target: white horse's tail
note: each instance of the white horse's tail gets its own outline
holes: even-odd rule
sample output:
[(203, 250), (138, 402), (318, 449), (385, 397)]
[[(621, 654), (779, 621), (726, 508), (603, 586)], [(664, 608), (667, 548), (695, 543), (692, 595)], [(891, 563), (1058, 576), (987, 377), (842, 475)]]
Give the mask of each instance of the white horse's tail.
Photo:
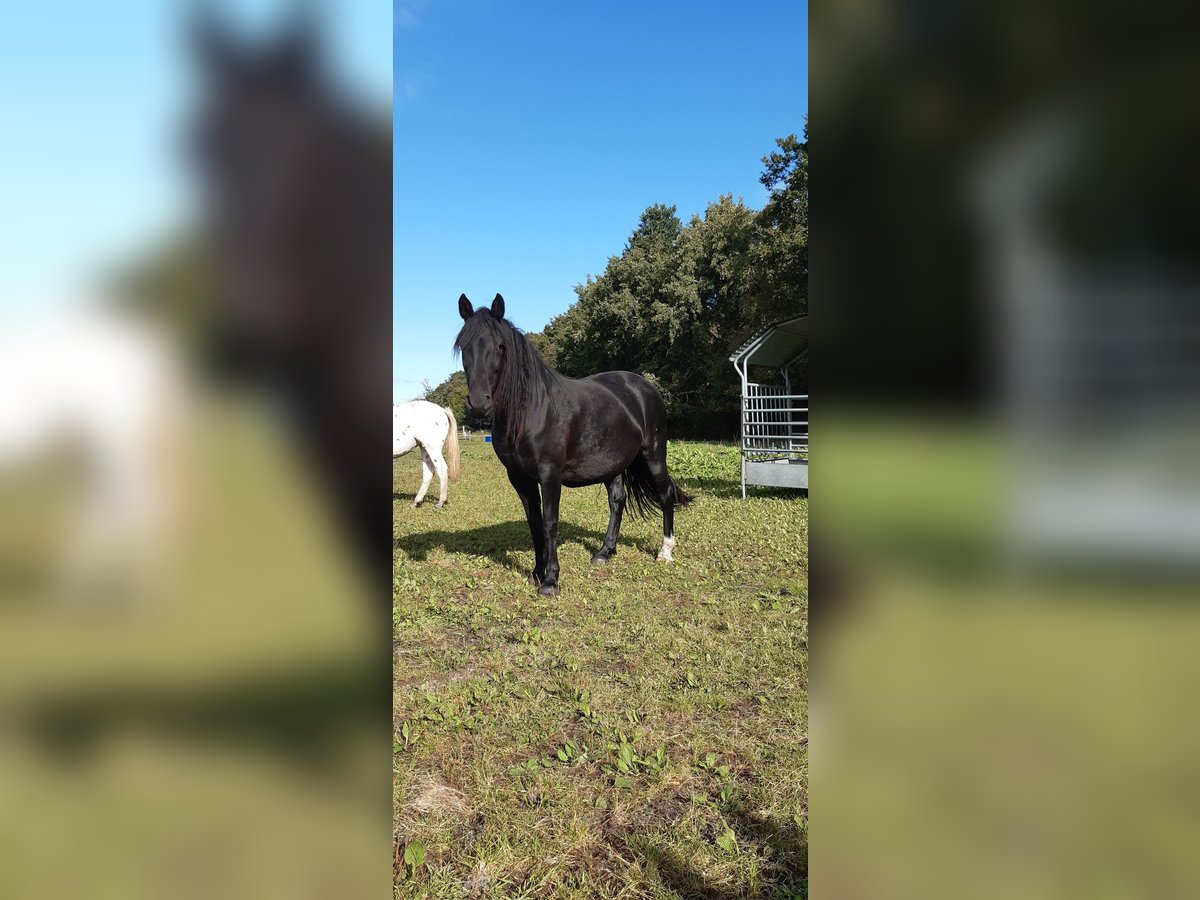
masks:
[(460, 473), (460, 451), (456, 419), (451, 408), (447, 406), (444, 410), (449, 421), (449, 430), (446, 445), (447, 452), (446, 459), (450, 481), (458, 481)]

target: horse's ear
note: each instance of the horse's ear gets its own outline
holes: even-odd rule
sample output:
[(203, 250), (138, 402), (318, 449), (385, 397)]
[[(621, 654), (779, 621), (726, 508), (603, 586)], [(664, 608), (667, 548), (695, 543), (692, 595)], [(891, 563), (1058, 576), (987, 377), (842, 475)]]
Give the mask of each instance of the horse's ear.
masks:
[(474, 310), (469, 300), (464, 293), (459, 295), (458, 306), (460, 315), (465, 321), (472, 317)]
[(498, 319), (503, 319), (505, 310), (505, 301), (501, 294), (497, 293), (491, 305), (491, 312), (494, 317)]
[(215, 72), (225, 71), (235, 57), (235, 42), (226, 25), (210, 0), (195, 0), (192, 6), (190, 18), (187, 28), (187, 38), (191, 45), (193, 53), (204, 67)]
[(277, 61), (293, 75), (301, 77), (310, 72), (315, 64), (319, 46), (320, 25), (317, 12), (311, 0), (300, 0), (294, 7), (290, 20), (281, 32), (276, 48)]

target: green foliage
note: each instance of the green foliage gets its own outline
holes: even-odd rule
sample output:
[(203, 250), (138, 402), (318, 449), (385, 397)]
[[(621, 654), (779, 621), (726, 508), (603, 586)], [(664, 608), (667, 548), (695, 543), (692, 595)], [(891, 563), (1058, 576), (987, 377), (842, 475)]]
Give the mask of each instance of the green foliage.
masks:
[(779, 150), (763, 157), (765, 169), (760, 181), (770, 192), (769, 200), (757, 217), (749, 259), (754, 299), (753, 317), (763, 322), (776, 320), (790, 314), (800, 295), (805, 299), (804, 307), (807, 312), (808, 276), (808, 148), (806, 119), (804, 141), (799, 141), (794, 134), (776, 141)]
[(417, 842), (411, 842), (405, 847), (403, 859), (408, 877), (414, 877), (419, 869), (423, 867), (426, 853), (424, 844)]
[[(660, 771), (667, 764), (667, 755), (664, 747), (660, 746), (652, 753), (643, 756), (639, 755), (624, 732), (619, 732), (619, 742), (609, 742), (609, 749), (616, 752), (615, 763), (607, 768), (610, 774), (628, 776)], [(614, 782), (619, 784), (623, 779), (617, 777)]]
[(586, 757), (588, 751), (586, 745), (583, 746), (577, 745), (572, 740), (567, 740), (556, 752), (556, 758), (560, 761), (566, 763), (573, 763)]
[(442, 406), (450, 406), (459, 424), (474, 429), (486, 428), (488, 424), (487, 420), (468, 413), (466, 402), (468, 391), (466, 377), (462, 371), (456, 371), (445, 381), (433, 388), (427, 388), (423, 396), (424, 399)]
[[(548, 364), (569, 376), (582, 377), (603, 371), (624, 370), (640, 373), (654, 384), (667, 404), (672, 435), (732, 439), (736, 433), (740, 385), (728, 355), (752, 334), (773, 321), (807, 312), (808, 164), (807, 123), (803, 142), (793, 134), (776, 141), (777, 150), (762, 158), (764, 169), (759, 181), (771, 192), (765, 207), (757, 212), (724, 194), (684, 225), (674, 205), (652, 204), (642, 213), (621, 254), (610, 258), (603, 273), (576, 286), (576, 302), (529, 339)], [(459, 372), (430, 392), (429, 399), (451, 405), (461, 422), (465, 416), (466, 378)], [(806, 372), (800, 372), (794, 383), (806, 383)]]
[(724, 481), (735, 483), (740, 482), (740, 454), (736, 445), (717, 446), (674, 441), (668, 443), (668, 463), (670, 470), (676, 479), (703, 483), (713, 481)]
[(677, 209), (674, 205), (654, 204), (641, 215), (638, 225), (627, 243), (626, 253), (636, 247), (652, 252), (656, 249), (666, 249), (673, 245), (678, 239), (682, 230), (682, 226), (676, 214)]
[(777, 141), (778, 151), (764, 158), (762, 182), (772, 193), (764, 209), (757, 213), (725, 194), (683, 226), (674, 207), (655, 203), (643, 213), (622, 254), (609, 260), (604, 273), (576, 287), (577, 302), (548, 325), (538, 339), (564, 373), (578, 378), (599, 371), (621, 369), (637, 372), (651, 379), (666, 400), (673, 433), (686, 436), (733, 437), (736, 429), (739, 383), (727, 357), (743, 340), (773, 320), (807, 312), (807, 144), (790, 135)]

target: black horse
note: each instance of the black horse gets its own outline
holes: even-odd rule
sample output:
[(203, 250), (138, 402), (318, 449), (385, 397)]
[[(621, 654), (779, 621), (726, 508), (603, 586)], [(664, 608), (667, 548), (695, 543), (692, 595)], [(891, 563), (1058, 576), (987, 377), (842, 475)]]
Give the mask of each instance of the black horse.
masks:
[(535, 551), (535, 565), (531, 578), (545, 596), (558, 594), (557, 528), (561, 488), (605, 483), (611, 516), (604, 542), (591, 561), (603, 564), (614, 554), (628, 491), (641, 515), (657, 508), (663, 515), (663, 543), (658, 558), (670, 562), (675, 544), (673, 521), (675, 508), (691, 501), (668, 472), (666, 462), (666, 409), (662, 399), (650, 382), (631, 372), (607, 372), (580, 379), (569, 378), (551, 369), (517, 328), (504, 318), (504, 300), (498, 293), (489, 309), (474, 310), (465, 294), (459, 297), (459, 313), (465, 321), (454, 348), (461, 353), (468, 384), (468, 408), (493, 420), (493, 446), (523, 504)]
[(321, 34), (311, 13), (301, 10), (274, 38), (252, 46), (234, 35), (207, 5), (191, 23), (190, 35), (203, 78), (202, 104), (191, 127), (190, 141), (206, 191), (206, 237), (214, 252), (216, 290), (206, 343), (214, 369), (227, 380), (264, 387), (283, 410), (335, 509), (335, 519), (377, 579), (390, 571), (391, 499), (379, 488), (390, 481), (385, 446), (391, 365), (391, 187), (390, 120), (363, 109), (342, 91), (323, 62)]

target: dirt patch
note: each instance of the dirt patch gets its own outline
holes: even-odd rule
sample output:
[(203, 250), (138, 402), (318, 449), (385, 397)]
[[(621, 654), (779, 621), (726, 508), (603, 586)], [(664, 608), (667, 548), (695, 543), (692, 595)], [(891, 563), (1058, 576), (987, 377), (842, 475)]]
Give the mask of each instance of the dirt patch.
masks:
[(479, 667), (472, 665), (434, 677), (418, 676), (396, 679), (393, 687), (399, 692), (406, 692), (414, 689), (421, 692), (432, 693), (451, 684), (463, 681), (472, 677), (479, 671)]
[(473, 819), (475, 812), (470, 800), (463, 792), (447, 783), (436, 773), (425, 773), (409, 786), (406, 792), (410, 797), (404, 806), (404, 810), (417, 815), (466, 820)]

